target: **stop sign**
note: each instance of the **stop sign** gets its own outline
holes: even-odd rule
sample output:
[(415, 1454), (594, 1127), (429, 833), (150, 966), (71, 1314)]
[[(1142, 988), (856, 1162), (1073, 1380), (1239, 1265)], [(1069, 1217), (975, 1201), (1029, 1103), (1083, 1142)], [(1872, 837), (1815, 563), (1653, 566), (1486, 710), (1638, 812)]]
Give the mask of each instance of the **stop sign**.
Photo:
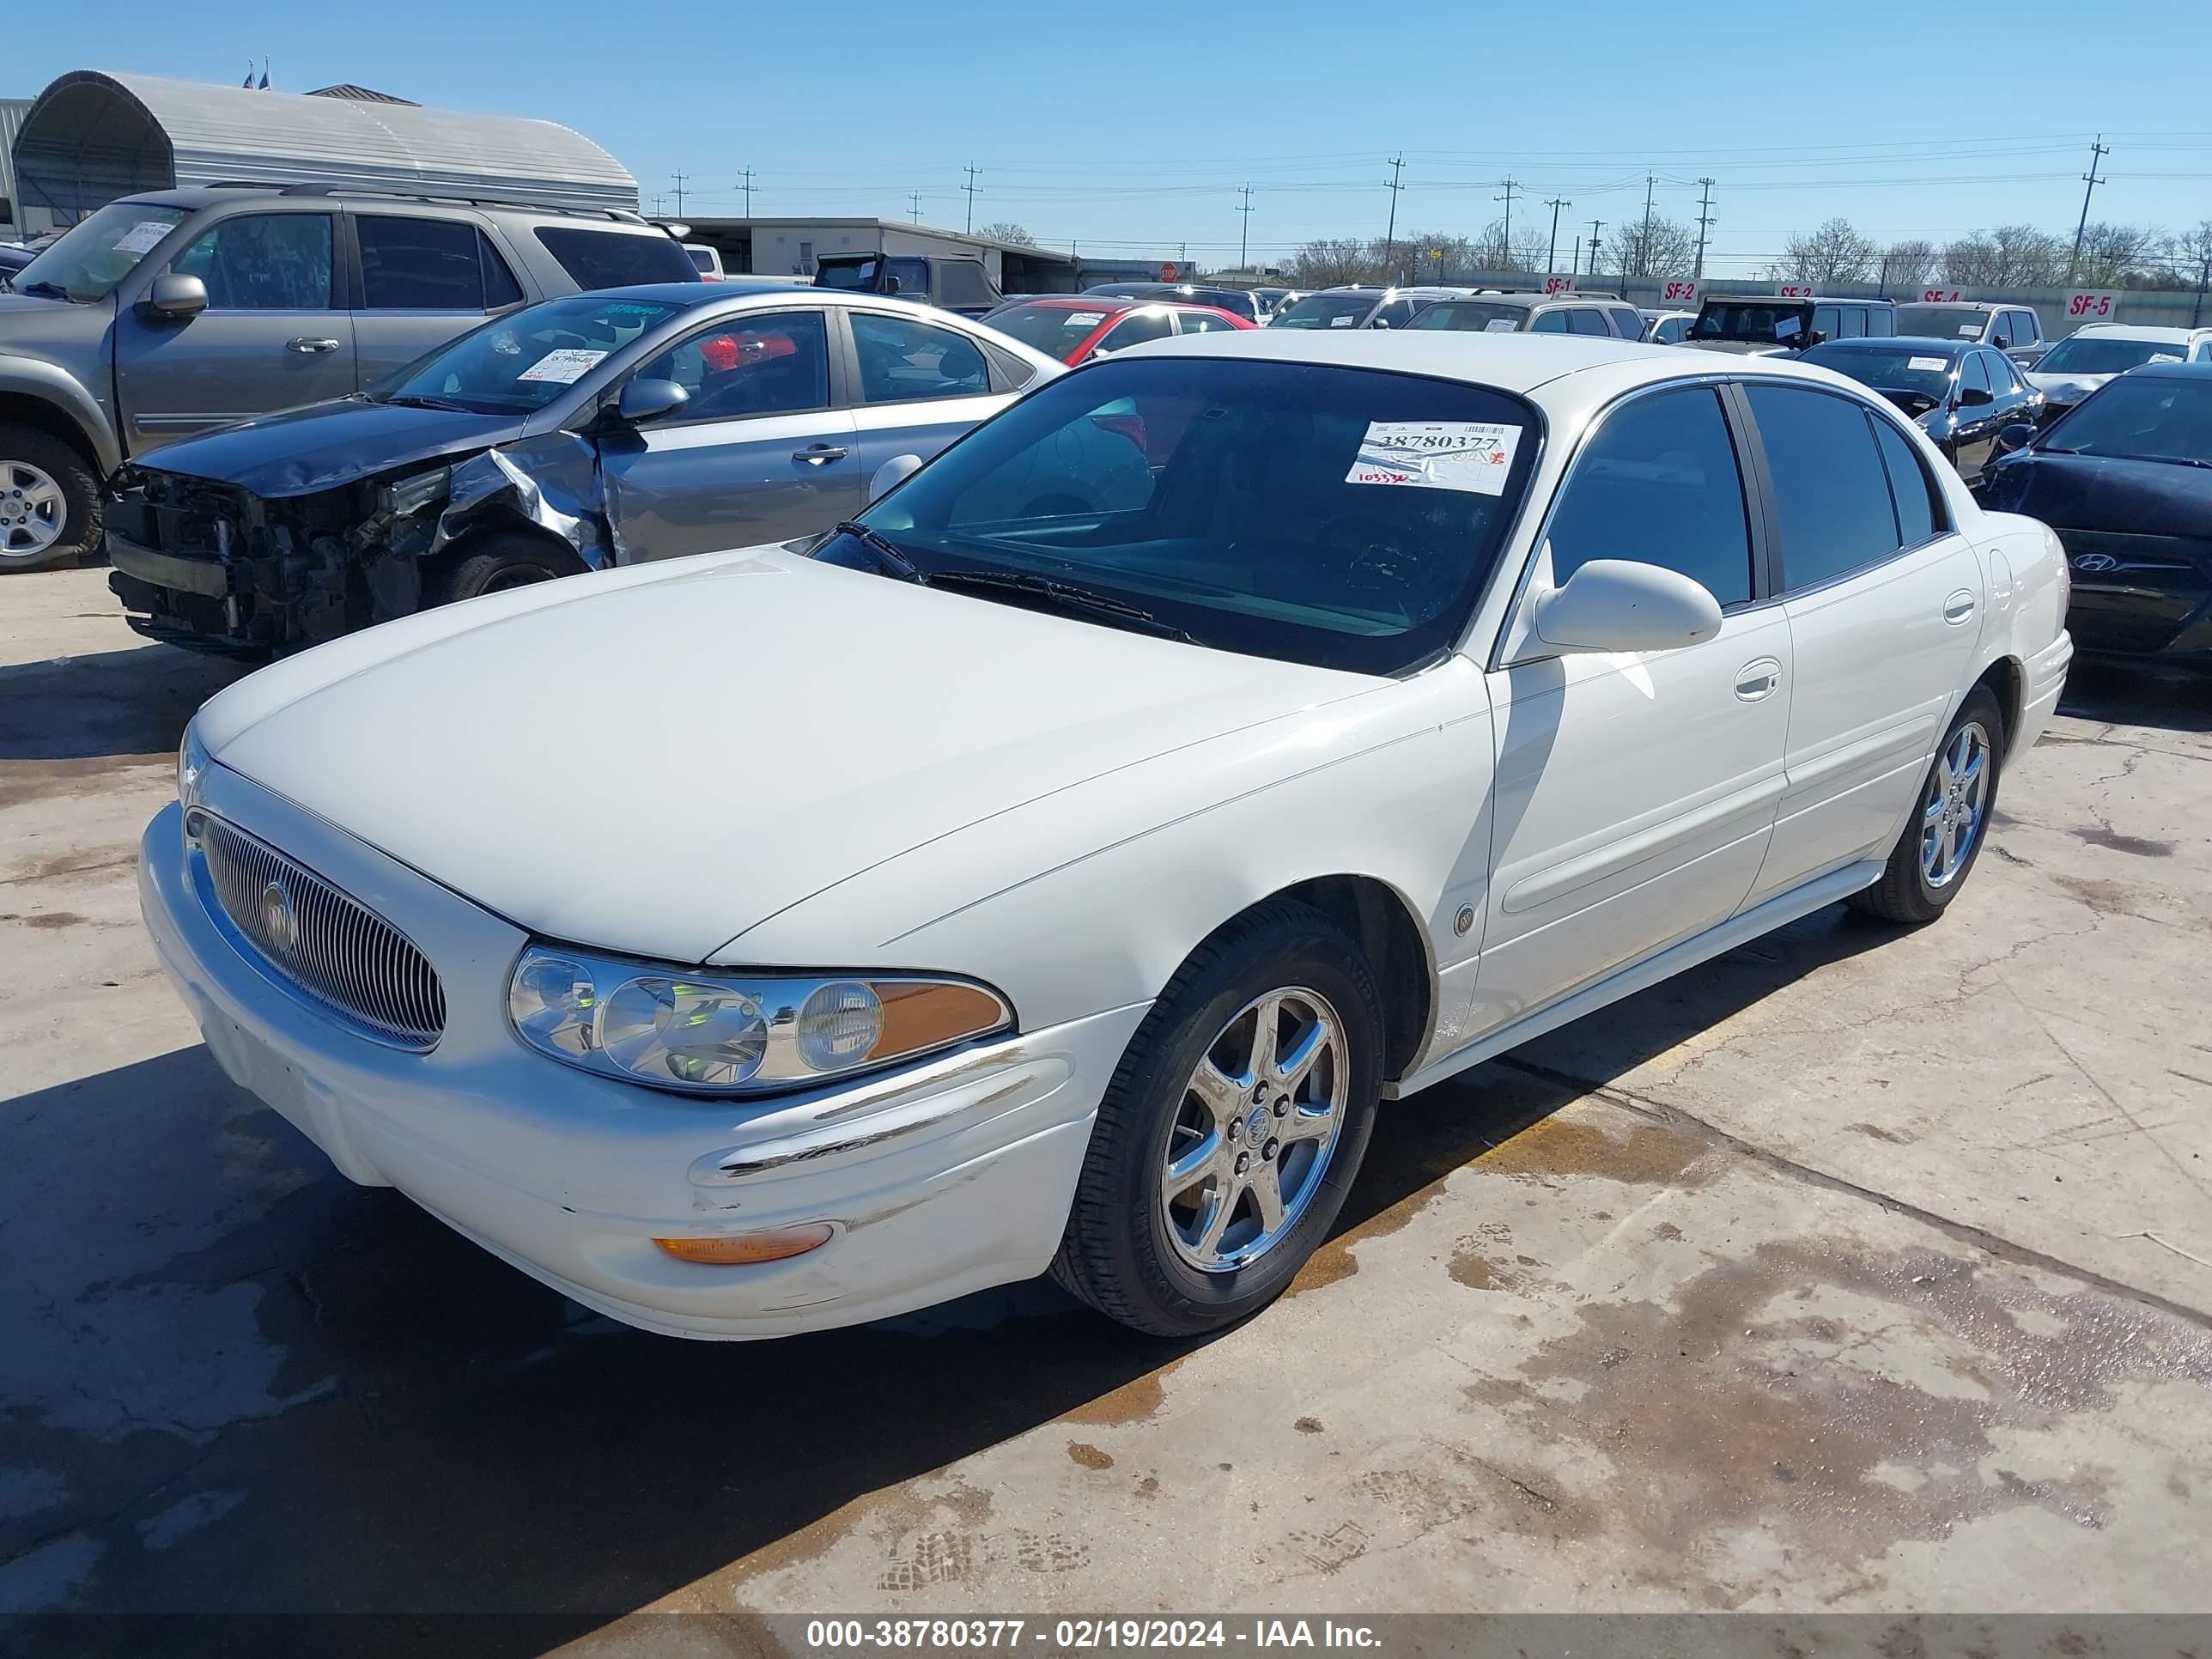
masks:
[(1179, 267), (1173, 262), (1167, 262), (1161, 264), (1159, 275), (1161, 282), (1172, 283), (1179, 280)]

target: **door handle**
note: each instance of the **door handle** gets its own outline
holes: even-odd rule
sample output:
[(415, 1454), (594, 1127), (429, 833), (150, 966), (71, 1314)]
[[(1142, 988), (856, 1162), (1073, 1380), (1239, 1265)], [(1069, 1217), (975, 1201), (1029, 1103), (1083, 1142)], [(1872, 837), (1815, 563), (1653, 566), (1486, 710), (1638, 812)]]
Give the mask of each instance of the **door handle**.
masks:
[(1780, 683), (1783, 667), (1778, 660), (1771, 658), (1762, 658), (1740, 667), (1735, 684), (1735, 695), (1741, 700), (1749, 702), (1759, 701), (1771, 694)]
[(285, 349), (289, 352), (300, 355), (319, 355), (338, 350), (339, 342), (333, 338), (303, 337), (293, 338), (286, 343)]
[(1942, 615), (1947, 624), (1954, 626), (1962, 625), (1971, 618), (1976, 608), (1976, 600), (1970, 592), (1961, 590), (1954, 592), (1946, 599)]
[(818, 467), (843, 459), (848, 453), (848, 447), (824, 443), (817, 443), (793, 453), (793, 460)]

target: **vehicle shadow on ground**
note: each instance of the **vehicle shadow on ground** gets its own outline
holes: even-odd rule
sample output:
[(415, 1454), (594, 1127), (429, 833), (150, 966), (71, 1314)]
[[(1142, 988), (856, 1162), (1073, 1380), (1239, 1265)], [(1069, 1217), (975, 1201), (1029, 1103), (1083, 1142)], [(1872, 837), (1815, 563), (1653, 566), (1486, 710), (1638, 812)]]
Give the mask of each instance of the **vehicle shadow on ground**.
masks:
[[(0, 1463), (52, 1470), (68, 1482), (101, 1550), (77, 1604), (102, 1610), (244, 1613), (349, 1608), (532, 1615), (510, 1622), (436, 1619), (313, 1626), (319, 1653), (412, 1648), (496, 1654), (542, 1651), (764, 1549), (763, 1563), (792, 1568), (858, 1528), (884, 1490), (1073, 1413), (1066, 1431), (1145, 1418), (1168, 1399), (1156, 1374), (1195, 1344), (1143, 1339), (1094, 1316), (1042, 1280), (870, 1327), (762, 1344), (696, 1344), (641, 1334), (594, 1316), (499, 1262), (392, 1192), (350, 1188), (271, 1113), (251, 1108), (195, 1048), (27, 1097), (14, 1109), (85, 1123), (82, 1169), (100, 1168), (114, 1120), (159, 1100), (164, 1120), (143, 1170), (196, 1166), (163, 1150), (216, 1137), (263, 1143), (253, 1168), (307, 1170), (309, 1179), (270, 1202), (217, 1193), (225, 1219), (216, 1242), (118, 1285), (86, 1280), (77, 1302), (155, 1292), (166, 1306), (245, 1282), (260, 1289), (254, 1316), (272, 1366), (265, 1393), (290, 1408), (233, 1419), (199, 1441), (147, 1427), (118, 1443), (56, 1432), (35, 1407), (0, 1418)], [(1585, 1085), (1509, 1057), (1384, 1111), (1328, 1253), (1399, 1224), (1454, 1172), (1577, 1097)], [(1814, 969), (1893, 939), (1895, 930), (1838, 908), (1821, 912), (1553, 1036), (1578, 1056), (1574, 1071), (1617, 1074)], [(106, 1350), (29, 1374), (94, 1376), (140, 1420), (155, 1414)], [(148, 1519), (210, 1492), (230, 1507), (157, 1548), (148, 1545)], [(71, 1620), (55, 1628), (74, 1651), (130, 1651), (144, 1628)], [(164, 1651), (231, 1642), (237, 1626), (161, 1626)], [(85, 1308), (22, 1333), (36, 1346), (90, 1340)], [(34, 1253), (73, 1249), (19, 1216)], [(52, 1538), (72, 1523), (49, 1513), (18, 1535)], [(150, 1196), (174, 1173), (137, 1176)]]
[(2212, 678), (2177, 672), (2134, 668), (2103, 663), (2078, 661), (2070, 669), (2058, 713), (2085, 720), (2190, 732), (2212, 732)]
[(37, 662), (0, 665), (0, 761), (69, 761), (173, 753), (189, 720), (205, 700), (250, 671), (252, 665), (159, 644)]

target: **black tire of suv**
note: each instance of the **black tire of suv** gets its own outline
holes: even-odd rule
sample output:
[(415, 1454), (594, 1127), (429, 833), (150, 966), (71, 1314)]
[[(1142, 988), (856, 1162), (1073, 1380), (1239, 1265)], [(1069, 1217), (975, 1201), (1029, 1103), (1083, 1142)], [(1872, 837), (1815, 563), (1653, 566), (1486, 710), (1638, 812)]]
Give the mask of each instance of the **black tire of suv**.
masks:
[[(1364, 1158), (1380, 1094), (1382, 1026), (1379, 994), (1364, 954), (1328, 916), (1300, 902), (1273, 900), (1224, 926), (1193, 951), (1139, 1026), (1101, 1102), (1064, 1236), (1050, 1271), (1057, 1282), (1103, 1315), (1142, 1332), (1162, 1336), (1193, 1335), (1221, 1328), (1254, 1314), (1279, 1295), (1329, 1231)], [(1204, 1273), (1180, 1261), (1164, 1237), (1159, 1189), (1164, 1151), (1188, 1080), (1229, 1018), (1255, 996), (1291, 983), (1310, 986), (1328, 1000), (1344, 1025), (1351, 1073), (1340, 1138), (1303, 1214), (1279, 1243), (1252, 1264), (1231, 1273)]]
[(61, 488), (66, 513), (62, 538), (36, 554), (13, 556), (0, 551), (0, 572), (10, 573), (98, 562), (104, 554), (100, 484), (92, 464), (71, 445), (38, 428), (14, 423), (0, 424), (0, 460), (19, 460), (46, 473)]
[(587, 567), (572, 551), (549, 538), (520, 533), (499, 532), (466, 542), (454, 552), (426, 586), (432, 605), (453, 603), (513, 587), (583, 574)]
[[(1853, 908), (1890, 921), (1910, 926), (1923, 925), (1939, 917), (1967, 881), (1988, 838), (1998, 803), (2007, 736), (1999, 701), (1987, 685), (1977, 685), (1963, 701), (1937, 748), (1922, 790), (1915, 793), (1914, 809), (1888, 859), (1882, 876), (1875, 884), (1850, 896), (1846, 902)], [(1922, 863), (1923, 803), (1929, 784), (1961, 727), (1979, 722), (1987, 739), (1986, 765), (1990, 771), (1981, 823), (1956, 874), (1942, 888), (1929, 886)]]

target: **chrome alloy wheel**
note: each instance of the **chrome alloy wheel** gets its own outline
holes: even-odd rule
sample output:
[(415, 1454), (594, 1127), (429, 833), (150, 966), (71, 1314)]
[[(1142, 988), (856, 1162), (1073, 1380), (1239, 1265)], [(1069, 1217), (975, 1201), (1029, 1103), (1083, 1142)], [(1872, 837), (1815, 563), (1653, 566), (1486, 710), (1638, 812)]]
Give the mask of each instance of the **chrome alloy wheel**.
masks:
[(59, 484), (44, 471), (27, 463), (0, 458), (0, 563), (42, 556), (59, 540), (67, 525), (67, 505)]
[(1351, 1073), (1343, 1023), (1331, 1005), (1314, 990), (1293, 987), (1272, 991), (1244, 1006), (1218, 1033), (1184, 1088), (1166, 1146), (1160, 1191), (1167, 1235), (1182, 1261), (1205, 1273), (1226, 1273), (1259, 1260), (1293, 1227), (1319, 1190), (1344, 1123)]
[(1923, 804), (1921, 864), (1929, 887), (1940, 890), (1956, 879), (1971, 854), (1985, 820), (1989, 779), (1989, 739), (1985, 729), (1976, 720), (1959, 727), (1934, 769)]

